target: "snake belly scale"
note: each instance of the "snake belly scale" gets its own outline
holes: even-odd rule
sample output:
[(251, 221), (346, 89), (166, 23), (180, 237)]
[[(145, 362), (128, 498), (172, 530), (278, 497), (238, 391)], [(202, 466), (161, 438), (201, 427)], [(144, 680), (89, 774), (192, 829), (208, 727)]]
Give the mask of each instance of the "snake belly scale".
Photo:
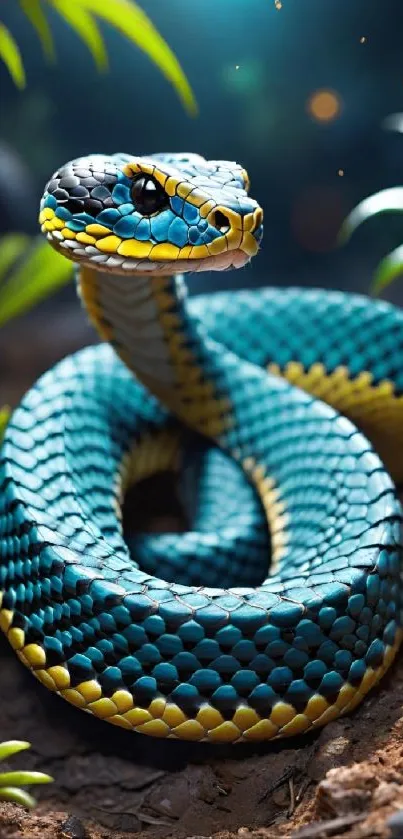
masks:
[[(155, 736), (219, 742), (257, 741), (304, 733), (352, 710), (391, 664), (402, 638), (402, 513), (394, 484), (403, 478), (401, 431), (403, 419), (403, 314), (389, 304), (337, 292), (265, 289), (187, 298), (184, 274), (242, 267), (256, 254), (262, 237), (262, 209), (248, 194), (248, 176), (241, 166), (224, 161), (208, 161), (197, 155), (162, 154), (145, 157), (91, 155), (66, 164), (49, 180), (41, 203), (40, 224), (51, 245), (77, 264), (78, 292), (103, 342), (65, 359), (38, 380), (15, 411), (6, 432), (0, 462), (0, 625), (19, 657), (42, 683), (78, 707), (123, 728)], [(185, 533), (123, 533), (122, 503), (129, 486), (166, 469), (176, 471), (190, 528)]]

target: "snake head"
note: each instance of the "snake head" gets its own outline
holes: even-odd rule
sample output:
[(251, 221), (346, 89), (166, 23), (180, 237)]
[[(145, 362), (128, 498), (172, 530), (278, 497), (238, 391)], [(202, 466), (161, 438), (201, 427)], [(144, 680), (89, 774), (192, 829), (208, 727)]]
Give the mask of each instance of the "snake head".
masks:
[(222, 161), (208, 161), (198, 155), (160, 154), (144, 157), (116, 154), (111, 156), (92, 155), (74, 160), (61, 167), (48, 182), (41, 202), (39, 222), (51, 245), (69, 258), (86, 266), (123, 274), (151, 272), (161, 274), (242, 267), (257, 252), (263, 232), (263, 213), (257, 202), (248, 196), (248, 175), (238, 164)]

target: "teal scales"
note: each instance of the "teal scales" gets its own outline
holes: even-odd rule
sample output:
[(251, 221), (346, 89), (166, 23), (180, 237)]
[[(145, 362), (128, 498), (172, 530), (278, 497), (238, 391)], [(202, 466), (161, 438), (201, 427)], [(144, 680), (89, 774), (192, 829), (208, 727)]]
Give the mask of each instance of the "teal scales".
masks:
[[(391, 663), (402, 638), (402, 516), (394, 482), (403, 476), (399, 439), (403, 416), (403, 314), (390, 305), (336, 292), (265, 289), (187, 299), (182, 271), (239, 267), (256, 253), (262, 234), (260, 207), (246, 195), (247, 175), (239, 166), (189, 155), (119, 156), (82, 158), (58, 171), (49, 183), (41, 206), (41, 225), (52, 244), (79, 265), (79, 293), (105, 343), (86, 349), (60, 362), (34, 385), (13, 414), (2, 449), (0, 483), (0, 625), (22, 660), (44, 684), (74, 704), (119, 726), (155, 736), (233, 742), (294, 735), (309, 730), (353, 709)], [(174, 470), (190, 525), (186, 533), (136, 534), (124, 541), (121, 519), (122, 500), (129, 485), (166, 468)]]

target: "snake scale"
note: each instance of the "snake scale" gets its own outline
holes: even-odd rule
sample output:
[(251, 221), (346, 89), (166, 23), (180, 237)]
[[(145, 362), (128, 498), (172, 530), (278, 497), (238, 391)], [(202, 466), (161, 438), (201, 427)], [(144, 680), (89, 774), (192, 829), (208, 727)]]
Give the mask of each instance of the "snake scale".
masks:
[[(394, 486), (403, 478), (403, 313), (387, 303), (333, 291), (272, 288), (187, 297), (183, 274), (242, 267), (257, 253), (262, 236), (262, 209), (248, 194), (248, 174), (236, 163), (206, 160), (193, 154), (161, 154), (142, 157), (120, 154), (86, 156), (62, 166), (48, 182), (41, 204), (40, 224), (51, 245), (77, 264), (78, 292), (103, 342), (62, 360), (30, 389), (11, 418), (2, 448), (0, 470), (0, 625), (21, 660), (43, 684), (77, 706), (120, 727), (158, 737), (227, 742), (267, 740), (306, 732), (352, 710), (391, 664), (402, 638), (402, 512)], [(174, 471), (189, 525), (184, 533), (135, 533), (123, 530), (122, 505), (129, 488), (155, 473)]]

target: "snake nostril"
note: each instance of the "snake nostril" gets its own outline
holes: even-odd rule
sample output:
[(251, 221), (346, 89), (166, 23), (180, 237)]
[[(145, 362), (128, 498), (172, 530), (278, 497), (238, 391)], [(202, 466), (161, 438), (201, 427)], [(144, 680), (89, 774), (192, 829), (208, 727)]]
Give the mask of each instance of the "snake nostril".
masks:
[(216, 210), (211, 216), (211, 222), (216, 228), (220, 232), (224, 234), (230, 230), (230, 222), (228, 218), (221, 210)]

